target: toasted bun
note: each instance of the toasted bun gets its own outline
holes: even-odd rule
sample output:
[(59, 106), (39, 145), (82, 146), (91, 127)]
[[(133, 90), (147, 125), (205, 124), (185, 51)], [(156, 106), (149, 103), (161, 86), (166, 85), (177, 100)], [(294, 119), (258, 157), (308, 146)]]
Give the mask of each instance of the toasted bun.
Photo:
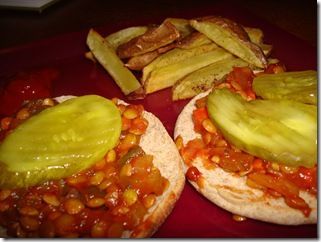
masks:
[[(154, 206), (150, 208), (148, 214), (145, 216), (144, 221), (139, 227), (138, 232), (134, 235), (132, 235), (132, 231), (125, 231), (122, 236), (125, 238), (131, 237), (142, 238), (151, 236), (165, 220), (172, 210), (176, 202), (180, 196), (185, 184), (185, 178), (183, 170), (183, 163), (175, 144), (158, 118), (150, 112), (144, 111), (142, 116), (147, 120), (149, 124), (145, 134), (141, 136), (140, 145), (146, 153), (154, 156), (153, 163), (160, 171), (163, 176), (168, 179), (170, 183), (168, 188), (161, 196), (157, 197), (157, 200)], [(75, 96), (61, 96), (56, 98), (55, 98), (59, 103), (74, 97)], [(0, 227), (0, 237), (7, 237), (4, 229)], [(126, 104), (125, 102), (121, 101), (121, 103)]]
[[(220, 168), (209, 170), (204, 167), (199, 157), (193, 161), (193, 165), (201, 172), (204, 179), (204, 185), (202, 189), (194, 182), (190, 181), (197, 191), (218, 206), (232, 213), (254, 219), (277, 224), (288, 225), (311, 224), (317, 222), (317, 199), (306, 192), (301, 191), (300, 195), (309, 205), (312, 210), (309, 217), (305, 217), (301, 211), (291, 208), (285, 203), (283, 198), (273, 198), (267, 196), (260, 190), (252, 188), (246, 185), (246, 177), (237, 176), (227, 172)], [(194, 131), (194, 125), (192, 119), (192, 113), (195, 108), (195, 101), (200, 98), (208, 95), (209, 92), (202, 93), (195, 97), (184, 107), (177, 120), (174, 132), (174, 138), (180, 135), (183, 138), (184, 146), (188, 141), (201, 136)], [(184, 165), (185, 173), (188, 167)]]

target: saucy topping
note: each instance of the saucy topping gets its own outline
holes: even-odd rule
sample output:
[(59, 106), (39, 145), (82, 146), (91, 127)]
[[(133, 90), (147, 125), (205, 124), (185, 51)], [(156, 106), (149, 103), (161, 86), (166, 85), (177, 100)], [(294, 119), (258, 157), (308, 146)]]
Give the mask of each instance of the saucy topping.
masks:
[[(148, 122), (142, 115), (143, 109), (142, 105), (130, 105), (116, 104), (120, 111), (122, 120), (122, 129), (118, 145), (107, 152), (104, 157), (89, 168), (63, 179), (50, 180), (39, 185), (26, 188), (0, 190), (0, 226), (6, 227), (8, 236), (19, 237), (120, 237), (125, 230), (135, 231), (143, 222), (149, 208), (155, 205), (158, 196), (162, 195), (170, 183), (153, 164), (153, 157), (145, 153), (139, 146), (140, 136), (145, 133)], [(117, 103), (116, 99), (112, 101)]]
[[(290, 166), (262, 159), (242, 151), (226, 141), (221, 132), (211, 120), (206, 107), (207, 96), (196, 101), (196, 108), (193, 112), (192, 118), (194, 123), (194, 131), (201, 134), (201, 138), (190, 140), (184, 147), (182, 144), (182, 138), (178, 137), (176, 142), (186, 165), (190, 167), (187, 171), (191, 174), (190, 169), (193, 169), (193, 160), (198, 157), (201, 158), (205, 168), (209, 169), (208, 163), (212, 163), (211, 169), (218, 166), (228, 172), (241, 176), (246, 176), (248, 186), (264, 191), (266, 196), (279, 197), (283, 197), (288, 206), (301, 210), (305, 216), (309, 216), (311, 210), (308, 205), (299, 195), (299, 191), (306, 191), (316, 196), (317, 192), (317, 166), (316, 164), (309, 168), (301, 166)], [(252, 91), (245, 91), (245, 88), (236, 89), (227, 82), (220, 85), (226, 87), (230, 90), (238, 93), (243, 96), (249, 94), (246, 99), (251, 100), (257, 98), (252, 95)], [(247, 71), (242, 70), (240, 73), (234, 75), (244, 75)], [(194, 177), (186, 174), (188, 179), (193, 181)], [(245, 82), (248, 89), (252, 83)], [(237, 73), (240, 68), (234, 69)]]

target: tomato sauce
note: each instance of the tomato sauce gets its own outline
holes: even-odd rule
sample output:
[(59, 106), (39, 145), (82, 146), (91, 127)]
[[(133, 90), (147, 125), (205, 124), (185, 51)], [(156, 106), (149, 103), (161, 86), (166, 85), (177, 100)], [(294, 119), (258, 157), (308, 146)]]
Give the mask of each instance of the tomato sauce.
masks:
[(52, 96), (52, 84), (54, 80), (58, 78), (59, 74), (58, 70), (51, 68), (46, 68), (42, 69), (25, 72), (21, 72), (17, 73), (14, 77), (10, 78), (7, 83), (4, 87), (2, 91), (0, 91), (0, 117), (5, 116), (9, 116), (15, 113), (19, 108), (22, 102), (26, 100), (30, 100), (40, 98), (46, 98)]

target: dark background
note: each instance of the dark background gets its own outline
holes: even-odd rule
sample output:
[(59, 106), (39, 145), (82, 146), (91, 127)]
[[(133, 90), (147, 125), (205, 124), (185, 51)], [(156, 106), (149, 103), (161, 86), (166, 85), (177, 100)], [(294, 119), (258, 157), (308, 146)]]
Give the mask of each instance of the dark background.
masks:
[(64, 33), (78, 31), (94, 27), (126, 20), (129, 21), (138, 17), (163, 15), (175, 17), (179, 13), (190, 10), (196, 7), (211, 6), (215, 7), (215, 4), (222, 3), (227, 4), (231, 9), (240, 8), (265, 20), (293, 34), (309, 43), (312, 46), (317, 47), (317, 1), (311, 0), (292, 1), (290, 0), (196, 0), (192, 1), (172, 0), (134, 0), (130, 1), (124, 0), (61, 0), (41, 11), (0, 9), (0, 49), (11, 47), (50, 37)]

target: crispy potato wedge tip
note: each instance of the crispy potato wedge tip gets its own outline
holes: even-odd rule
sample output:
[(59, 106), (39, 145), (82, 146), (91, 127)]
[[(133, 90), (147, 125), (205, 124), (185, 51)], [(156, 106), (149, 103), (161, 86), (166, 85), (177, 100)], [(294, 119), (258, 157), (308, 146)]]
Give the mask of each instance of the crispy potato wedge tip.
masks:
[(85, 57), (95, 63), (97, 62), (97, 61), (94, 56), (92, 52), (90, 51), (89, 51), (85, 53)]
[(271, 53), (273, 48), (273, 46), (268, 44), (261, 44), (260, 46), (264, 54), (264, 55), (268, 57)]
[(238, 24), (231, 20), (220, 17), (211, 16), (199, 19), (194, 19), (189, 22), (195, 29), (204, 34), (211, 39), (220, 46), (224, 48), (242, 59), (258, 67), (262, 68), (266, 67), (267, 63), (266, 59), (263, 52), (259, 46), (251, 42), (248, 35), (242, 26)]
[(139, 82), (130, 70), (125, 67), (123, 63), (117, 55), (115, 51), (111, 45), (98, 33), (95, 30), (91, 29), (90, 30), (87, 37), (87, 44), (89, 48), (97, 60), (112, 77), (117, 84), (121, 89), (124, 94), (127, 95), (132, 92), (140, 88), (141, 86)]
[(175, 83), (172, 89), (172, 98), (175, 102), (177, 100), (191, 98), (202, 92), (206, 91), (213, 87), (213, 85), (219, 83), (224, 80), (225, 76), (232, 70), (234, 66), (247, 66), (250, 64), (245, 61), (239, 58), (232, 56), (228, 58), (219, 61), (195, 71), (184, 77)]
[(269, 65), (270, 64), (275, 64), (280, 62), (280, 60), (276, 58), (269, 58), (267, 60)]
[(190, 26), (189, 21), (189, 20), (181, 18), (168, 18), (163, 21), (165, 22), (167, 21), (174, 25), (179, 32), (180, 33), (180, 37), (183, 38), (186, 36), (187, 36), (193, 32), (194, 31), (195, 31), (193, 27)]
[(263, 52), (266, 57), (270, 55), (272, 51), (273, 47), (273, 46), (268, 44), (264, 44), (263, 41), (264, 35), (262, 30), (258, 28), (256, 28), (244, 27), (244, 29), (247, 33), (252, 43), (256, 44), (261, 48)]
[(122, 59), (143, 54), (152, 51), (169, 44), (176, 40), (181, 36), (179, 32), (174, 25), (168, 21), (162, 23), (159, 27), (150, 29), (142, 35), (132, 39), (129, 41), (117, 47), (117, 52), (118, 56)]
[(149, 77), (144, 84), (145, 90), (147, 94), (169, 87), (174, 86), (175, 82), (192, 72), (220, 60), (228, 58), (233, 55), (221, 48), (216, 49), (199, 55), (197, 55), (192, 58), (185, 59), (179, 62), (156, 69), (151, 72)]
[(244, 29), (248, 35), (250, 39), (250, 41), (256, 44), (263, 44), (263, 42), (264, 34), (262, 30), (258, 28), (246, 27), (244, 27)]
[(151, 72), (156, 69), (169, 65), (173, 64), (180, 61), (190, 58), (194, 56), (202, 54), (213, 50), (219, 48), (216, 44), (212, 43), (211, 44), (203, 45), (193, 48), (189, 49), (185, 49), (175, 48), (163, 54), (158, 57), (143, 69), (142, 82), (143, 83), (147, 80)]

